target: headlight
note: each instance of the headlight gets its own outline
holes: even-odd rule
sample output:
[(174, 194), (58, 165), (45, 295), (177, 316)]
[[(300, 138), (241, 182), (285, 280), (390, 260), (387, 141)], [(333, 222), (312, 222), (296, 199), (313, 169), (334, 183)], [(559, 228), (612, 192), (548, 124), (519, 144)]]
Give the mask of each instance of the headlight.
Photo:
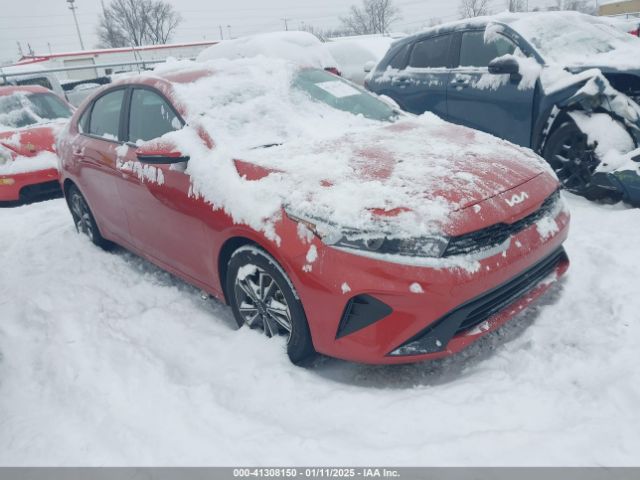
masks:
[(10, 150), (0, 145), (0, 165), (3, 165), (13, 160), (14, 157)]
[(287, 215), (293, 220), (304, 225), (325, 243), (332, 246), (379, 254), (415, 257), (427, 257), (438, 258), (442, 256), (448, 245), (449, 239), (443, 236), (427, 236), (411, 238), (395, 238), (391, 233), (354, 230), (341, 227), (330, 222), (300, 215), (286, 210)]

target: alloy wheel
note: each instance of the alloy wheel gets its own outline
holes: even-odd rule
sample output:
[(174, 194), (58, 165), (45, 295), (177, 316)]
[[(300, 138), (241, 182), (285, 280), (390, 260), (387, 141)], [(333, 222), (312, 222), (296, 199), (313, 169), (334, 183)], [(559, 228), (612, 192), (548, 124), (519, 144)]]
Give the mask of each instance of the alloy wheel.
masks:
[(589, 145), (587, 137), (581, 132), (575, 131), (558, 143), (551, 156), (551, 165), (565, 188), (570, 191), (577, 193), (585, 192), (591, 185), (592, 175), (600, 162), (596, 155), (594, 147)]
[(93, 241), (94, 239), (93, 228), (90, 210), (83, 197), (77, 192), (73, 192), (70, 203), (77, 231), (85, 234)]
[(255, 269), (252, 273), (245, 275), (237, 274), (235, 281), (235, 296), (238, 309), (245, 323), (251, 328), (262, 328), (266, 336), (287, 335), (287, 342), (291, 338), (292, 326), (291, 312), (281, 288), (273, 277), (263, 269), (254, 265), (245, 267)]

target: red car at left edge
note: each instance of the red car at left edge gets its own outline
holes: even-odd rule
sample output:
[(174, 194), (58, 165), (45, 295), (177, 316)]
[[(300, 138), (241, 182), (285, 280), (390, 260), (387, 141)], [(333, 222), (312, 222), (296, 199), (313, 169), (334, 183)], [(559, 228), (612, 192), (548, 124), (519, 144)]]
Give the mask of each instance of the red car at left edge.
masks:
[(64, 127), (72, 114), (72, 107), (66, 102), (44, 87), (36, 86), (2, 86), (0, 90), (0, 204), (9, 204), (27, 202), (50, 196), (60, 192), (58, 180), (57, 159), (55, 152), (55, 138)]

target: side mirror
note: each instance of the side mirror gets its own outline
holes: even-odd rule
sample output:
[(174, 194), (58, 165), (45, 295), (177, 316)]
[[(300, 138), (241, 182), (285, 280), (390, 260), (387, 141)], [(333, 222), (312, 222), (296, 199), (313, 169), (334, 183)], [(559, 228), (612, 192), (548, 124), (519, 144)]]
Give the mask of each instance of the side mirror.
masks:
[(173, 164), (188, 161), (189, 157), (176, 150), (174, 146), (163, 143), (151, 143), (153, 144), (140, 146), (136, 151), (136, 157), (141, 163), (152, 164)]
[(488, 68), (489, 73), (494, 74), (502, 74), (519, 75), (519, 63), (515, 58), (511, 57), (500, 57), (493, 60), (489, 63)]
[(369, 61), (365, 63), (363, 69), (365, 73), (369, 73), (374, 69), (376, 65), (375, 61)]

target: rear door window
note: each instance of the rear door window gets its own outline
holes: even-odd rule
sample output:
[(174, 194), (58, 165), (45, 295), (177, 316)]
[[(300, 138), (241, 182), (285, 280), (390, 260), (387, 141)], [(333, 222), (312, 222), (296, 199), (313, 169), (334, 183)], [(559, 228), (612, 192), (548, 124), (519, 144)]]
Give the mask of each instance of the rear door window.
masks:
[(503, 36), (499, 35), (485, 43), (484, 35), (484, 31), (469, 31), (462, 34), (460, 54), (460, 66), (487, 67), (492, 60), (501, 56), (508, 54), (513, 54), (517, 47), (510, 40)]
[(102, 96), (95, 101), (91, 114), (88, 133), (92, 135), (102, 137), (109, 140), (118, 140), (120, 121), (120, 116), (125, 90), (119, 89), (108, 93)]
[(442, 35), (440, 36), (424, 39), (415, 43), (410, 56), (409, 66), (415, 68), (444, 68), (449, 66), (449, 54), (452, 35)]

